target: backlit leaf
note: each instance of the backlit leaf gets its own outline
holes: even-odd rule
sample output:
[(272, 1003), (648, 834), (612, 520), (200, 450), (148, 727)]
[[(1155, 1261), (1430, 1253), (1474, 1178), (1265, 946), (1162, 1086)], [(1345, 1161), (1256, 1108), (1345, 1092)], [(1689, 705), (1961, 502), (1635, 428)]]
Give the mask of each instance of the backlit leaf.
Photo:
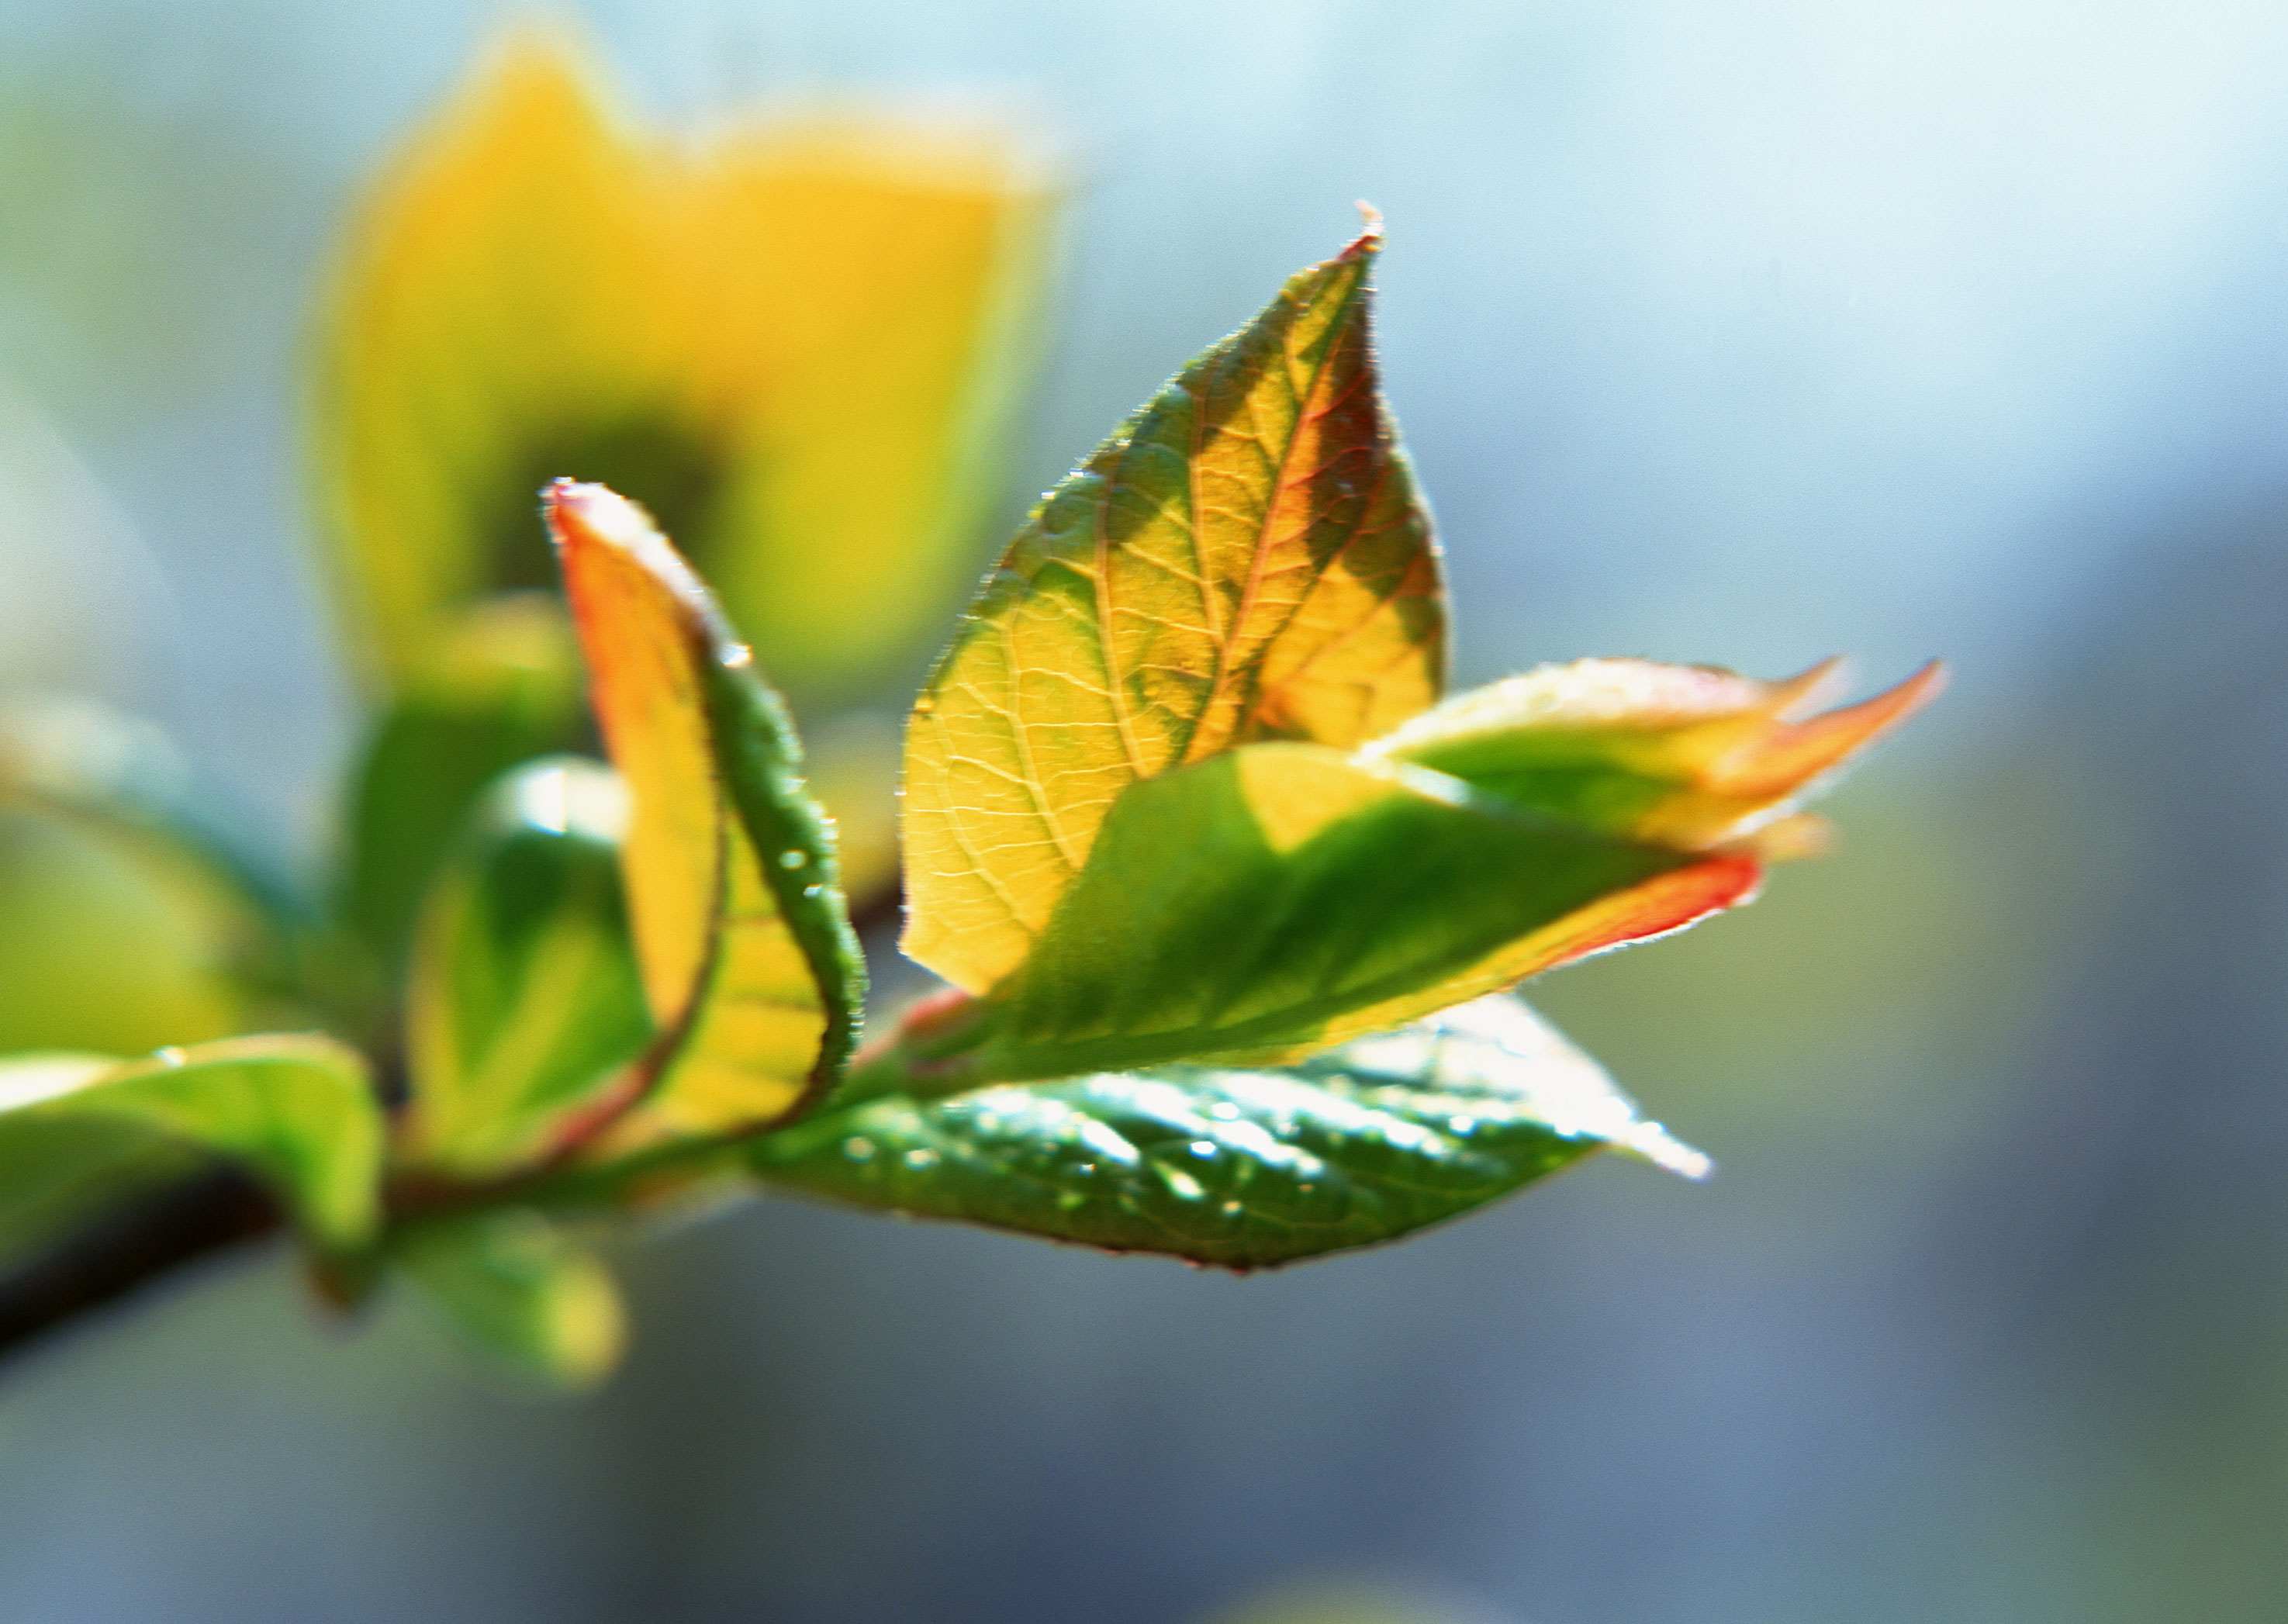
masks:
[(1785, 812), (1804, 790), (1934, 695), (1943, 682), (1935, 662), (1893, 689), (1858, 705), (1799, 721), (1788, 718), (1814, 701), (1834, 672), (1834, 661), (1784, 683), (1761, 683), (1712, 668), (1669, 666), (1635, 660), (1591, 660), (1544, 667), (1451, 699), (1367, 747), (1363, 758), (1417, 763), (1465, 780), (1482, 790), (1602, 834), (1684, 850), (1703, 850), (1750, 835)]
[(343, 1045), (318, 1036), (269, 1035), (224, 1040), (132, 1061), (107, 1062), (91, 1057), (39, 1057), (0, 1063), (0, 1137), (21, 1130), (36, 1134), (53, 1122), (83, 1122), (172, 1140), (239, 1164), (269, 1188), (315, 1246), (335, 1253), (354, 1250), (371, 1239), (377, 1223), (383, 1135), (380, 1112), (362, 1058)]
[(859, 693), (912, 657), (974, 576), (976, 533), (999, 488), (1013, 412), (1031, 362), (1052, 194), (1002, 139), (944, 131), (929, 133), (841, 118), (731, 134), (681, 169), (677, 262), (689, 278), (685, 379), (704, 421), (720, 424), (727, 460), (719, 506), (701, 528), (670, 529), (714, 587), (733, 623), (806, 701)]
[(463, 1337), (509, 1369), (549, 1386), (581, 1390), (593, 1387), (616, 1366), (626, 1340), (625, 1316), (616, 1287), (603, 1264), (544, 1216), (523, 1208), (510, 1208), (412, 1224), (392, 1241), (391, 1258)]
[(661, 1038), (633, 1081), (643, 1098), (610, 1133), (600, 1154), (663, 1138), (754, 1131), (786, 1119), (822, 1093), (846, 1058), (863, 985), (862, 968), (839, 889), (831, 827), (803, 791), (800, 748), (779, 703), (754, 671), (747, 649), (731, 640), (703, 587), (639, 509), (603, 487), (563, 483), (550, 488), (547, 505), (606, 741), (632, 799), (622, 862), (646, 998)]
[(1174, 1066), (1140, 1073), (1085, 1076), (1054, 1084), (996, 1086), (924, 1105), (897, 1097), (813, 1119), (757, 1143), (750, 1161), (765, 1183), (878, 1208), (978, 1223), (1115, 1249), (1157, 1252), (1243, 1270), (1388, 1240), (1482, 1205), (1608, 1146), (1696, 1177), (1707, 1161), (1641, 1118), (1598, 1066), (1513, 1000), (1496, 997), (1451, 1010), (1425, 1025), (1349, 1043), (1282, 1072)]
[(1459, 1003), (1590, 951), (1676, 927), (1742, 898), (1757, 882), (1757, 864), (1743, 857), (1704, 858), (1609, 838), (1519, 808), (1428, 769), (1360, 760), (1319, 745), (1259, 743), (1133, 787), (1116, 806), (1079, 880), (1064, 894), (1030, 958), (978, 1006), (967, 1063), (980, 1078), (1047, 1077), (1208, 1057), (1271, 1064)]
[(807, 699), (840, 699), (894, 670), (973, 566), (967, 551), (998, 470), (1044, 264), (1049, 195), (1005, 139), (835, 119), (738, 129), (692, 144), (633, 130), (560, 35), (529, 27), (514, 34), (409, 143), (355, 215), (323, 313), (317, 465), (352, 628), (374, 673), (393, 682), (416, 669), (440, 616), (468, 598), (552, 579), (529, 493), (560, 474), (608, 482), (647, 503), (719, 588), (731, 617)]
[(409, 1158), (479, 1178), (533, 1161), (578, 1137), (583, 1117), (653, 1034), (629, 933), (618, 863), (628, 797), (618, 778), (600, 764), (561, 757), (531, 764), (499, 782), (481, 807), (425, 907), (409, 994), (408, 1034), (412, 1092), (403, 1131)]
[(1369, 273), (1380, 237), (1372, 228), (1336, 258), (1299, 273), (1254, 322), (1200, 356), (1041, 502), (989, 579), (917, 703), (909, 730), (903, 810), (910, 913), (904, 951), (958, 986), (979, 992), (1022, 961), (1087, 859), (1108, 810), (1128, 786), (1255, 740), (1297, 740), (1349, 749), (1405, 720), (1437, 698), (1444, 662), (1442, 589), (1429, 521), (1378, 392), (1369, 332)]

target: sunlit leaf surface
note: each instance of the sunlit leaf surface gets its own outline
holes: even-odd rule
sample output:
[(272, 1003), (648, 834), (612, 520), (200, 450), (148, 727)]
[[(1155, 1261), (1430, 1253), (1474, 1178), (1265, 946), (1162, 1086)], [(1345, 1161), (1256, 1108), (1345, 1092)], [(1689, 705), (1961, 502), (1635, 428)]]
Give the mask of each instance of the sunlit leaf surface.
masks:
[(1084, 864), (1114, 801), (1128, 786), (1253, 740), (1301, 740), (1348, 749), (1416, 714), (1438, 696), (1443, 661), (1442, 584), (1429, 522), (1378, 389), (1369, 329), (1369, 271), (1380, 240), (1371, 229), (1337, 258), (1298, 274), (1259, 319), (1193, 362), (1040, 503), (986, 583), (917, 704), (909, 733), (903, 809), (910, 912), (904, 950), (963, 988), (983, 990), (1022, 960)]
[(458, 1333), (482, 1352), (513, 1372), (553, 1388), (587, 1389), (598, 1383), (617, 1363), (626, 1340), (625, 1316), (616, 1287), (603, 1264), (544, 1216), (525, 1209), (512, 1208), (415, 1224), (392, 1243), (391, 1258)]
[(1460, 1002), (1600, 947), (1677, 926), (1738, 899), (1756, 883), (1756, 864), (1737, 857), (1702, 861), (1664, 848), (1614, 840), (1529, 813), (1437, 772), (1361, 760), (1317, 745), (1252, 744), (1131, 789), (1108, 818), (1089, 865), (1061, 901), (1030, 958), (984, 1002), (988, 1037), (974, 1058), (982, 1076), (1045, 1077), (1209, 1056), (1274, 1062)]
[(486, 799), (425, 908), (409, 986), (408, 1024), (412, 1097), (404, 1126), (408, 1155), (466, 1176), (504, 1171), (578, 1139), (585, 1114), (609, 1102), (617, 1075), (653, 1035), (629, 934), (618, 862), (628, 800), (619, 779), (599, 764), (564, 757), (532, 764), (504, 779)]
[(1175, 1066), (1135, 1074), (1088, 1076), (1054, 1084), (995, 1086), (923, 1105), (898, 1097), (814, 1119), (757, 1143), (751, 1163), (767, 1183), (877, 1208), (993, 1225), (1119, 1250), (1152, 1251), (1235, 1268), (1263, 1266), (1387, 1240), (1467, 1211), (1610, 1145), (1697, 1177), (1706, 1161), (1640, 1118), (1598, 1066), (1513, 1000), (1498, 997), (1451, 1010), (1426, 1025), (1354, 1042), (1281, 1072)]
[(317, 463), (353, 632), (376, 673), (393, 682), (418, 664), (440, 615), (473, 595), (552, 580), (531, 494), (557, 475), (606, 481), (647, 504), (719, 587), (732, 619), (804, 696), (833, 699), (880, 679), (957, 592), (998, 467), (1044, 259), (1048, 194), (1005, 139), (833, 119), (742, 129), (687, 144), (632, 130), (559, 34), (530, 27), (516, 32), (407, 146), (355, 215), (322, 319)]
[(224, 1040), (136, 1061), (109, 1062), (88, 1057), (39, 1057), (0, 1063), (0, 1136), (66, 1121), (102, 1125), (174, 1141), (241, 1165), (268, 1186), (309, 1239), (323, 1249), (349, 1250), (370, 1240), (378, 1220), (377, 1190), (383, 1148), (382, 1120), (363, 1058), (345, 1046), (317, 1036), (266, 1035)]
[(1764, 683), (1712, 668), (1667, 666), (1635, 660), (1590, 660), (1541, 668), (1456, 697), (1409, 722), (1362, 752), (1366, 758), (1426, 764), (1507, 800), (1600, 833), (1684, 850), (1702, 850), (1746, 836), (1788, 809), (1798, 796), (1934, 695), (1943, 682), (1942, 669), (1934, 663), (1891, 690), (1858, 705), (1800, 720), (1791, 719), (1815, 701), (1834, 673), (1834, 661), (1783, 683)]
[(783, 1120), (824, 1090), (846, 1056), (862, 986), (862, 970), (839, 890), (831, 828), (803, 790), (800, 749), (778, 703), (754, 672), (746, 648), (730, 640), (703, 587), (638, 508), (598, 486), (554, 486), (547, 507), (591, 678), (592, 705), (632, 801), (622, 860), (646, 996), (661, 1039), (637, 1079), (645, 1097), (608, 1137), (608, 1150), (664, 1137), (753, 1130)]

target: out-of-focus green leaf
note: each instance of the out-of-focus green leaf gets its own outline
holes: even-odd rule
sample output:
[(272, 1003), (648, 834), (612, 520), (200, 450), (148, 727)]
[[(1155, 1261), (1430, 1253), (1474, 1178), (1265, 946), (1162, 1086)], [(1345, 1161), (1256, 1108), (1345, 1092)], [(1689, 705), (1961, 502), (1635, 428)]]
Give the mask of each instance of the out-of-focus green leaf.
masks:
[(1007, 138), (815, 118), (687, 143), (633, 131), (560, 34), (527, 27), (512, 35), (411, 140), (355, 213), (322, 327), (316, 457), (337, 563), (361, 652), (387, 681), (417, 669), (439, 615), (473, 596), (552, 579), (528, 494), (558, 475), (608, 482), (647, 504), (719, 587), (732, 619), (806, 700), (842, 701), (900, 669), (973, 566), (969, 548), (1005, 458), (1005, 424), (1031, 351), (1051, 195)]
[(16, 1260), (52, 1244), (106, 1213), (199, 1172), (205, 1162), (191, 1147), (118, 1124), (80, 1121), (24, 1121), (0, 1130), (0, 1272)]
[(298, 939), (307, 922), (290, 890), (203, 794), (187, 767), (155, 729), (82, 700), (16, 700), (0, 707), (0, 1052), (52, 1048), (129, 1053), (301, 1018)]
[(1298, 274), (1257, 321), (1196, 359), (1045, 498), (1009, 546), (917, 702), (908, 736), (903, 815), (910, 910), (904, 951), (957, 985), (976, 993), (1003, 979), (1026, 955), (1089, 856), (1101, 821), (1129, 786), (1254, 740), (1299, 740), (1349, 749), (1431, 704), (1443, 678), (1442, 588), (1428, 518), (1378, 392), (1369, 331), (1369, 271), (1381, 238), (1372, 227), (1336, 258)]
[(732, 641), (704, 587), (639, 508), (601, 487), (559, 482), (546, 502), (606, 741), (632, 798), (630, 828), (621, 852), (632, 921), (648, 1005), (661, 1036), (633, 1081), (640, 1097), (589, 1149), (603, 1157), (662, 1140), (754, 1132), (787, 1120), (822, 1097), (846, 1058), (864, 990), (863, 966), (840, 892), (832, 828), (805, 792), (800, 746), (777, 700), (754, 670), (748, 650)]
[[(117, 1121), (18, 1113), (0, 1127), (0, 1269), (108, 1209), (200, 1170), (203, 1159), (187, 1145), (156, 1137), (142, 1128)], [(104, 1057), (49, 1054), (13, 1057), (0, 1065), (0, 1098), (22, 1097), (71, 1087), (110, 1069), (118, 1063)]]
[[(20, 1131), (37, 1137), (59, 1121), (89, 1123), (172, 1140), (239, 1164), (267, 1186), (313, 1245), (326, 1253), (353, 1253), (371, 1239), (377, 1225), (384, 1129), (364, 1059), (344, 1045), (316, 1036), (265, 1035), (164, 1050), (148, 1059), (116, 1062), (85, 1056), (40, 1056), (0, 1062), (0, 1141)], [(123, 1154), (135, 1147), (124, 1136), (117, 1143)]]
[(391, 1257), (455, 1328), (478, 1349), (520, 1374), (552, 1387), (583, 1390), (595, 1386), (616, 1366), (625, 1343), (625, 1319), (617, 1289), (603, 1264), (546, 1218), (527, 1208), (511, 1208), (448, 1219), (431, 1220), (410, 1226), (392, 1242)]
[(1159, 1252), (1239, 1270), (1386, 1240), (1467, 1211), (1607, 1147), (1621, 1148), (1694, 1177), (1706, 1172), (1706, 1161), (1640, 1117), (1597, 1066), (1513, 1000), (1499, 996), (1450, 1010), (1424, 1025), (1352, 1042), (1279, 1072), (1175, 1066), (1140, 1073), (1086, 1076), (1053, 1084), (994, 1086), (922, 1105), (898, 1097), (818, 1116), (756, 1143), (750, 1163), (767, 1184), (915, 1215), (965, 1220), (1119, 1250)]
[(618, 860), (627, 813), (625, 788), (607, 767), (576, 757), (531, 763), (500, 781), (482, 803), (425, 908), (408, 996), (411, 1100), (403, 1128), (408, 1155), (468, 1177), (496, 1174), (544, 1155), (563, 1134), (578, 1137), (576, 1119), (643, 1049), (652, 1031), (629, 931)]
[(1108, 818), (1089, 860), (1020, 970), (938, 1036), (937, 1051), (965, 1051), (946, 1064), (945, 1087), (977, 1080), (1052, 1077), (1195, 1058), (1274, 1065), (1484, 994), (1583, 953), (1680, 926), (1752, 889), (1758, 866), (1741, 857), (1701, 860), (1658, 847), (1610, 840), (1530, 812), (1426, 769), (1368, 762), (1312, 744), (1254, 744), (1131, 788)]
[(577, 747), (586, 725), (576, 646), (561, 604), (548, 595), (526, 591), (478, 603), (440, 621), (435, 640), (379, 716), (350, 785), (340, 904), (346, 918), (389, 967), (399, 963), (409, 939), (416, 911), (439, 862), (487, 784), (521, 762)]
[(1667, 666), (1637, 660), (1591, 660), (1543, 667), (1451, 699), (1367, 747), (1362, 757), (1427, 765), (1507, 800), (1599, 833), (1685, 850), (1703, 850), (1753, 835), (1786, 812), (1799, 794), (1934, 695), (1944, 678), (1935, 662), (1893, 689), (1858, 705), (1799, 721), (1789, 718), (1815, 701), (1836, 669), (1833, 661), (1783, 684), (1760, 682), (1713, 668)]

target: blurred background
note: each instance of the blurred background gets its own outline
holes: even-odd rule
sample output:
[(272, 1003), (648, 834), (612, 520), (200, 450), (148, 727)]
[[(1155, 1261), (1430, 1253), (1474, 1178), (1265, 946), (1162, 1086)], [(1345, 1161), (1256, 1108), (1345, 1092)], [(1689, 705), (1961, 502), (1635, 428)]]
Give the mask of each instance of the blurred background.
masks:
[[(1763, 903), (1684, 937), (1555, 975), (1535, 1000), (1722, 1171), (1704, 1187), (1601, 1162), (1461, 1224), (1387, 1249), (1249, 1280), (769, 1200), (622, 1251), (638, 1332), (629, 1366), (597, 1398), (542, 1402), (488, 1381), (417, 1313), (389, 1306), (351, 1335), (318, 1322), (282, 1257), (236, 1259), (0, 1369), (0, 1618), (45, 1620), (1080, 1620), (1108, 1624), (1789, 1624), (1789, 1620), (2272, 1620), (2288, 1590), (2288, 11), (2254, 4), (1527, 4), (1517, 0), (1171, 0), (1135, 6), (653, 0), (573, 12), (646, 115), (673, 123), (820, 98), (1016, 116), (1053, 147), (1071, 180), (1053, 332), (997, 530), (1172, 369), (1354, 230), (1355, 197), (1388, 215), (1381, 334), (1389, 388), (1442, 522), (1465, 680), (1586, 653), (1713, 661), (1769, 676), (1847, 650), (1870, 684), (1943, 654), (1956, 688), (1834, 797), (1839, 853), (1776, 875)], [(314, 283), (358, 186), (504, 20), (485, 4), (0, 0), (0, 681), (71, 686), (150, 713), (301, 861), (315, 862), (358, 713), (315, 580), (300, 418)]]

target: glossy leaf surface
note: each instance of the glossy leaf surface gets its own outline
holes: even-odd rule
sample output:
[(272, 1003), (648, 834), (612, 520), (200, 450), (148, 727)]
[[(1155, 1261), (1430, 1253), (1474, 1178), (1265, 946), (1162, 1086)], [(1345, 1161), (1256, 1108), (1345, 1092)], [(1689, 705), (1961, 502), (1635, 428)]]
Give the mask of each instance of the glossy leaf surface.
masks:
[(599, 763), (563, 758), (531, 764), (504, 780), (486, 798), (425, 910), (410, 986), (408, 1021), (412, 1097), (404, 1129), (409, 1156), (464, 1176), (481, 1176), (537, 1160), (578, 1136), (583, 1114), (608, 1095), (616, 1076), (643, 1050), (653, 1032), (630, 937), (618, 863), (628, 805), (624, 785)]
[(540, 592), (525, 592), (487, 600), (441, 619), (435, 639), (378, 717), (350, 787), (341, 906), (352, 925), (390, 968), (401, 962), (420, 901), (441, 860), (485, 787), (519, 763), (578, 747), (585, 724), (576, 646), (561, 605)]
[(1380, 239), (1371, 229), (1337, 258), (1298, 274), (1256, 321), (1200, 356), (1040, 503), (988, 580), (917, 703), (908, 735), (903, 816), (910, 914), (904, 951), (961, 987), (982, 991), (1022, 961), (1085, 862), (1109, 808), (1127, 787), (1254, 740), (1301, 740), (1348, 749), (1425, 709), (1438, 695), (1444, 661), (1442, 589), (1430, 524), (1379, 394), (1369, 333), (1369, 272)]
[(1150, 1251), (1244, 1270), (1393, 1239), (1474, 1208), (1612, 1145), (1697, 1177), (1707, 1162), (1641, 1118), (1596, 1066), (1513, 1000), (1498, 997), (1454, 1010), (1426, 1025), (1354, 1042), (1281, 1072), (1175, 1066), (1049, 1084), (996, 1086), (924, 1105), (897, 1097), (806, 1121), (756, 1145), (751, 1164), (767, 1183), (876, 1208), (988, 1224), (1118, 1250)]
[(525, 1209), (512, 1208), (458, 1218), (429, 1221), (410, 1228), (392, 1243), (392, 1259), (460, 1335), (481, 1352), (517, 1374), (549, 1386), (578, 1390), (593, 1387), (616, 1365), (626, 1341), (625, 1315), (616, 1287), (601, 1262), (544, 1216)]
[(592, 704), (632, 801), (622, 864), (647, 1002), (661, 1036), (640, 1083), (645, 1097), (608, 1137), (613, 1150), (663, 1137), (751, 1131), (783, 1120), (823, 1092), (846, 1055), (862, 988), (862, 969), (838, 886), (832, 829), (804, 791), (799, 746), (781, 707), (753, 670), (747, 649), (730, 639), (704, 588), (638, 508), (602, 487), (559, 483), (546, 505), (590, 673)]
[(226, 1040), (115, 1064), (88, 1057), (44, 1057), (0, 1063), (0, 1137), (22, 1129), (37, 1135), (57, 1121), (87, 1123), (174, 1141), (239, 1164), (268, 1187), (314, 1245), (330, 1251), (352, 1251), (371, 1239), (378, 1220), (377, 1188), (382, 1160), (382, 1120), (363, 1059), (346, 1047), (317, 1036), (260, 1036)]
[(1783, 683), (1764, 683), (1712, 668), (1667, 666), (1635, 660), (1593, 660), (1545, 667), (1462, 694), (1410, 721), (1362, 753), (1370, 759), (1415, 763), (1463, 779), (1482, 790), (1593, 831), (1694, 852), (1744, 837), (1787, 809), (1799, 794), (1934, 695), (1944, 677), (1935, 663), (1871, 701), (1804, 720), (1790, 719), (1816, 699), (1833, 673), (1833, 662)]
[(419, 666), (440, 615), (473, 597), (552, 579), (530, 495), (558, 475), (607, 481), (647, 503), (719, 584), (733, 619), (807, 695), (833, 698), (880, 679), (957, 591), (998, 467), (1045, 255), (1048, 195), (1004, 139), (837, 119), (742, 129), (690, 144), (633, 130), (560, 35), (520, 29), (414, 138), (359, 210), (342, 251), (322, 331), (317, 463), (352, 626), (376, 675), (393, 683)]
[(1212, 1056), (1275, 1062), (1496, 990), (1568, 958), (1687, 923), (1752, 888), (1756, 865), (1736, 858), (1699, 863), (1664, 849), (1611, 840), (1530, 813), (1427, 770), (1362, 762), (1321, 746), (1265, 743), (1243, 748), (1131, 789), (1108, 819), (1089, 866), (1061, 900), (1031, 957), (982, 1004), (985, 1041), (973, 1058), (981, 1076), (1046, 1077)]

